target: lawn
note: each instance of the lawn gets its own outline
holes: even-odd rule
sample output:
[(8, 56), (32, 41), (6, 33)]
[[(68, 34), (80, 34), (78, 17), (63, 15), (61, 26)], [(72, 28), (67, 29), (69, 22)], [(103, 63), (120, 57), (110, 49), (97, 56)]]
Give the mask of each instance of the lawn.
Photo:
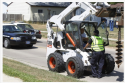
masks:
[(65, 76), (58, 73), (45, 70), (32, 67), (29, 66), (16, 61), (4, 58), (3, 59), (3, 73), (4, 73), (11, 76), (20, 78), (21, 79), (25, 82), (81, 82), (75, 78), (69, 76)]
[[(115, 26), (113, 31), (110, 31), (110, 28), (108, 26), (107, 30), (109, 33), (109, 34), (108, 38), (117, 39), (118, 39), (118, 31), (119, 31)], [(121, 28), (121, 38), (123, 41), (124, 37), (124, 28)], [(100, 33), (99, 31), (100, 34), (104, 34), (105, 35), (104, 33), (105, 29), (99, 28)]]
[[(118, 39), (118, 31), (119, 31), (115, 26), (113, 31), (110, 31), (110, 28), (107, 28), (107, 29), (109, 33), (109, 38)], [(121, 39), (124, 40), (124, 28), (121, 28)]]
[(40, 24), (34, 24), (30, 23), (31, 26), (35, 29), (42, 31), (47, 31), (45, 23), (44, 25)]
[[(31, 26), (35, 29), (42, 31), (47, 31), (45, 23), (44, 25), (42, 24), (34, 24), (30, 23)], [(52, 27), (53, 31), (56, 32), (57, 28), (58, 27)], [(59, 31), (60, 31), (59, 27), (58, 30)]]

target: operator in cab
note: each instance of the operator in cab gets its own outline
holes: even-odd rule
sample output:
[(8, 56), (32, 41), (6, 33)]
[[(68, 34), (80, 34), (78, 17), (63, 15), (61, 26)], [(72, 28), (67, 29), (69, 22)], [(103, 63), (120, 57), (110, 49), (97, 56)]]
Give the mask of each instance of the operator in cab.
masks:
[[(91, 37), (88, 42), (84, 48), (85, 49), (90, 45), (91, 45), (92, 55), (91, 62), (90, 60), (91, 65), (92, 75), (89, 77), (97, 78), (101, 78), (102, 76), (102, 69), (104, 64), (105, 56), (104, 51), (105, 53), (104, 45), (102, 44), (104, 44), (103, 40), (101, 36), (99, 36), (99, 31), (97, 30), (94, 31), (94, 36), (91, 36)], [(98, 62), (98, 66), (97, 68), (97, 64)]]
[(81, 28), (81, 34), (83, 43), (83, 47), (85, 47), (88, 40), (86, 33), (84, 32), (84, 28)]

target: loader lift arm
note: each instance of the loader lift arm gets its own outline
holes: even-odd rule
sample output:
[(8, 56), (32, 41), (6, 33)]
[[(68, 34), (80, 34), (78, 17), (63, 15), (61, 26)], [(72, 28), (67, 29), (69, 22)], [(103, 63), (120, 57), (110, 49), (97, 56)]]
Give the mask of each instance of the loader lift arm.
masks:
[[(74, 2), (71, 4), (58, 15), (55, 15), (50, 18), (47, 22), (47, 24), (46, 28), (47, 26), (48, 36), (52, 36), (51, 35), (53, 32), (51, 28), (52, 24), (56, 24), (63, 32), (64, 28), (63, 23), (61, 23), (64, 18), (74, 10), (80, 7), (84, 9), (84, 11), (85, 9), (87, 14), (83, 17), (85, 17), (89, 15), (90, 13), (95, 14), (97, 10), (90, 5), (89, 3), (83, 2)], [(89, 10), (89, 13), (87, 13), (88, 12)], [(91, 10), (92, 11), (90, 11), (90, 10)]]

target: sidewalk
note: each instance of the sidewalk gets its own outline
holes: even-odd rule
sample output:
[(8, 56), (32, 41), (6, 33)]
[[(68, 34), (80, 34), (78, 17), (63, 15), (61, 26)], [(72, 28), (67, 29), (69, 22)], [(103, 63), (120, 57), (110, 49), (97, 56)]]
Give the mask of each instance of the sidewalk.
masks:
[[(114, 41), (118, 41), (118, 39), (107, 38), (110, 40)], [(121, 40), (121, 42), (124, 42), (124, 40)]]
[(24, 81), (20, 79), (15, 77), (9, 76), (3, 73), (3, 82), (22, 82)]

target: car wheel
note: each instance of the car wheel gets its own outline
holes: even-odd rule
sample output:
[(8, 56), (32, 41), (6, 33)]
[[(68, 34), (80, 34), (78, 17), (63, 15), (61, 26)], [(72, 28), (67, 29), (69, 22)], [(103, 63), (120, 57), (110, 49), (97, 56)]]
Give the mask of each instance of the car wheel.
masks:
[(10, 48), (10, 43), (9, 39), (6, 38), (4, 41), (4, 47), (6, 48)]
[(81, 59), (77, 57), (72, 57), (68, 59), (66, 63), (66, 70), (68, 75), (73, 77), (78, 78), (82, 77), (84, 73), (84, 67), (83, 63)]
[(32, 48), (33, 47), (33, 43), (32, 45), (28, 45), (27, 47)]

